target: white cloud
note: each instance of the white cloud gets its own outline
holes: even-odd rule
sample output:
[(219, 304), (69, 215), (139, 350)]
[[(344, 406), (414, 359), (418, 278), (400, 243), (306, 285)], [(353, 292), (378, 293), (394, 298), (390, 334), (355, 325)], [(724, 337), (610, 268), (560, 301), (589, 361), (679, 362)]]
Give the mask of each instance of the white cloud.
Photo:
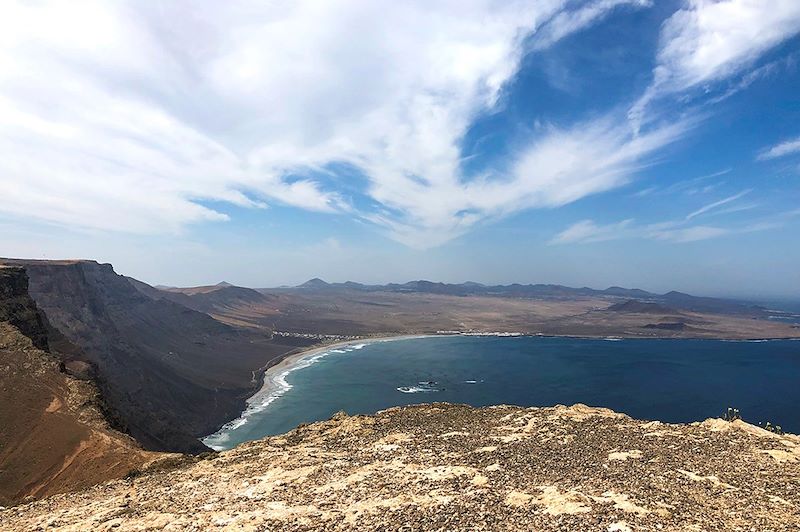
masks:
[[(554, 236), (550, 241), (551, 244), (573, 244), (628, 239), (662, 240), (677, 243), (695, 242), (730, 235), (749, 233), (781, 228), (800, 215), (800, 209), (775, 213), (755, 220), (742, 220), (722, 226), (714, 225), (693, 225), (692, 218), (702, 213), (697, 211), (682, 219), (673, 219), (655, 223), (641, 224), (632, 219), (628, 219), (607, 224), (598, 224), (588, 219), (577, 222)], [(753, 209), (758, 205), (751, 204), (719, 210), (714, 210), (719, 206), (729, 203), (749, 192), (749, 190), (700, 209), (703, 213), (711, 211), (715, 214), (732, 214)]]
[[(435, 245), (461, 233), (482, 220), (531, 207), (560, 205), (625, 183), (646, 157), (685, 131), (685, 125), (667, 125), (635, 139), (618, 126), (621, 120), (603, 119), (569, 129), (552, 128), (521, 153), (509, 176), (462, 181), (460, 143), (474, 117), (494, 107), (503, 85), (516, 74), (526, 38), (545, 25), (551, 43), (596, 21), (620, 4), (647, 5), (643, 0), (599, 0), (578, 5), (566, 0), (545, 0), (540, 2), (475, 0), (430, 2), (302, 1), (275, 3), (215, 2), (204, 4), (132, 2), (5, 2), (0, 9), (0, 164), (0, 212), (18, 219), (34, 218), (66, 226), (141, 232), (179, 231), (189, 222), (225, 220), (217, 201), (253, 208), (272, 200), (309, 210), (350, 213), (386, 226), (394, 238), (419, 247)], [(364, 193), (381, 206), (380, 212), (357, 212), (333, 185), (314, 175), (336, 161), (360, 168), (370, 182)]]
[(550, 242), (552, 244), (562, 244), (580, 242), (596, 242), (619, 239), (628, 233), (634, 221), (633, 219), (629, 219), (619, 222), (606, 225), (597, 225), (593, 220), (583, 220), (576, 223), (556, 235)]
[(686, 228), (657, 231), (652, 234), (653, 238), (680, 243), (692, 242), (714, 238), (726, 235), (732, 232), (728, 229), (719, 227), (701, 225)]
[(772, 61), (746, 73), (733, 83), (721, 94), (708, 101), (711, 103), (718, 103), (749, 87), (754, 83), (760, 80), (774, 76), (782, 70), (788, 70), (796, 67), (798, 54), (794, 52), (787, 56), (777, 60)]
[(793, 154), (800, 153), (800, 137), (785, 141), (762, 151), (757, 158), (760, 160), (769, 160)]
[(667, 94), (679, 92), (713, 83), (729, 77), (752, 65), (763, 54), (777, 45), (800, 32), (800, 2), (793, 0), (687, 0), (684, 8), (679, 10), (666, 21), (662, 28), (656, 68), (654, 68), (652, 84), (632, 108), (629, 114), (635, 125), (644, 122), (647, 106), (654, 100)]
[(575, 125), (565, 130), (553, 128), (516, 156), (514, 164), (504, 179), (478, 179), (465, 184), (455, 182), (430, 186), (409, 179), (396, 181), (387, 179), (377, 183), (372, 195), (386, 205), (406, 214), (401, 220), (383, 217), (372, 219), (389, 227), (395, 239), (413, 247), (430, 247), (462, 234), (480, 220), (502, 216), (527, 208), (559, 207), (589, 195), (609, 190), (627, 183), (633, 174), (647, 163), (647, 159), (657, 150), (679, 138), (691, 124), (687, 122), (667, 125), (635, 137), (623, 121), (609, 117)]
[(631, 239), (642, 239), (667, 241), (677, 243), (683, 243), (701, 241), (736, 234), (742, 234), (779, 228), (783, 226), (789, 217), (781, 214), (768, 220), (726, 227), (705, 225), (688, 225), (684, 222), (678, 221), (670, 221), (648, 224), (637, 224), (631, 219), (599, 226), (593, 220), (584, 220), (576, 223), (554, 236), (549, 243), (554, 244), (569, 244), (599, 242), (614, 240)]
[(607, 16), (613, 8), (620, 6), (647, 7), (652, 6), (652, 0), (595, 0), (571, 11), (565, 11), (558, 14), (551, 19), (534, 38), (531, 49), (537, 50), (544, 49), (549, 47), (563, 38), (593, 24), (603, 17)]
[(724, 184), (724, 181), (718, 181), (709, 184), (705, 184), (707, 180), (725, 175), (731, 172), (733, 168), (728, 168), (713, 173), (693, 178), (678, 181), (666, 187), (650, 186), (631, 195), (634, 197), (646, 197), (654, 194), (665, 195), (676, 193), (682, 193), (688, 195), (704, 194), (710, 192)]
[(687, 215), (686, 220), (690, 220), (698, 216), (713, 210), (719, 207), (735, 201), (752, 192), (752, 189), (748, 189), (738, 193), (706, 205), (694, 211)]

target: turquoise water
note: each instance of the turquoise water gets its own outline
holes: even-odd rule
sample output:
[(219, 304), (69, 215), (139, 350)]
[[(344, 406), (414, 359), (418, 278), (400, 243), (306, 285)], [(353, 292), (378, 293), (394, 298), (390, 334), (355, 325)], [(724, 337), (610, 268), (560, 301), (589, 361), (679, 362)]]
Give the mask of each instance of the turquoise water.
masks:
[(300, 424), (326, 419), (341, 409), (350, 414), (364, 414), (397, 405), (441, 401), (470, 404), (476, 406), (505, 403), (526, 406), (583, 403), (611, 408), (638, 418), (677, 422), (688, 422), (719, 416), (729, 405), (738, 408), (746, 420), (755, 423), (768, 420), (794, 433), (800, 432), (800, 341), (733, 342), (708, 340), (618, 340), (529, 337), (439, 337), (382, 342), (340, 349), (304, 362), (303, 367), (282, 377), (280, 393), (256, 402), (246, 416), (205, 441), (218, 448), (228, 448), (247, 440), (285, 432)]

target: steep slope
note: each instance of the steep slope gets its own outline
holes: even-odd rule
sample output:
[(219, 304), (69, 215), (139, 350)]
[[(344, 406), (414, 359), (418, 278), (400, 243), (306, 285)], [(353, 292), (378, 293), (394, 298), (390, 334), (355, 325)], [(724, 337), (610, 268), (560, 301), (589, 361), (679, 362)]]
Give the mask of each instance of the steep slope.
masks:
[(273, 342), (268, 334), (236, 329), (219, 322), (205, 314), (164, 299), (154, 299), (137, 290), (126, 278), (116, 274), (111, 266), (90, 261), (29, 261), (2, 259), (0, 263), (23, 266), (30, 277), (30, 293), (38, 305), (69, 342), (80, 348), (69, 360), (83, 361), (96, 369), (96, 380), (118, 426), (133, 436), (148, 449), (189, 452), (208, 450), (196, 438), (212, 432), (242, 411), (245, 398), (254, 392), (259, 384), (259, 371), (273, 359), (294, 348)]
[(16, 328), (21, 334), (29, 338), (35, 348), (48, 351), (48, 341), (45, 321), (28, 292), (28, 277), (21, 268), (6, 267), (0, 264), (0, 322), (5, 322), (12, 327)]
[(677, 425), (638, 421), (608, 410), (583, 406), (526, 409), (509, 406), (475, 409), (460, 405), (434, 404), (391, 409), (369, 417), (337, 415), (332, 420), (300, 427), (289, 433), (246, 444), (208, 459), (167, 471), (159, 471), (0, 512), (0, 522), (13, 529), (84, 530), (139, 530), (168, 528), (175, 530), (496, 530), (579, 531), (796, 530), (800, 522), (800, 437), (778, 436), (738, 421), (709, 420), (701, 424)]
[(96, 389), (88, 382), (78, 380), (64, 373), (58, 358), (49, 352), (46, 321), (28, 295), (28, 279), (22, 269), (0, 267), (0, 505), (9, 505), (29, 496), (39, 497), (74, 489), (80, 489), (99, 482), (120, 477), (152, 460), (156, 455), (144, 451), (130, 438), (111, 429), (101, 413)]

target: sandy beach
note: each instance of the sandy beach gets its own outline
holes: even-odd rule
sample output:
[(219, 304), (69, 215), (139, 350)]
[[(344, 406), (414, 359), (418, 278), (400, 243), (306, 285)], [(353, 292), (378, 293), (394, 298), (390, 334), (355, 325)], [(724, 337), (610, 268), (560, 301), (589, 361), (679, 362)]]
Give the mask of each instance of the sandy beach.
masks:
[(202, 438), (203, 442), (214, 450), (221, 450), (227, 448), (225, 444), (227, 437), (226, 433), (247, 423), (250, 417), (266, 409), (272, 402), (281, 397), (293, 387), (286, 381), (286, 377), (292, 372), (309, 366), (320, 358), (331, 354), (342, 353), (363, 348), (367, 345), (375, 343), (444, 336), (440, 334), (411, 334), (380, 337), (371, 337), (335, 342), (317, 346), (294, 353), (287, 354), (271, 365), (263, 372), (261, 388), (247, 400), (247, 406), (238, 418), (231, 420), (214, 433)]
[(446, 336), (441, 334), (411, 334), (409, 335), (396, 335), (381, 337), (368, 337), (350, 340), (334, 342), (316, 346), (293, 353), (289, 353), (268, 365), (263, 375), (263, 382), (262, 387), (253, 397), (263, 391), (268, 384), (270, 376), (292, 369), (304, 360), (331, 350), (382, 342)]

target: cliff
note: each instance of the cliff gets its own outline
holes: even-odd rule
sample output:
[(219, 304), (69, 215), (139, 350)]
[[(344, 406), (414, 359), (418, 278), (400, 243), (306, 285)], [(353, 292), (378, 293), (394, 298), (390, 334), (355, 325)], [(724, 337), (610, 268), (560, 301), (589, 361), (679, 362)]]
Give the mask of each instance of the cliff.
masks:
[(196, 438), (210, 433), (240, 413), (247, 397), (259, 387), (258, 372), (271, 360), (293, 349), (272, 340), (268, 332), (238, 329), (224, 324), (205, 314), (165, 299), (150, 297), (128, 279), (115, 273), (111, 265), (88, 261), (47, 261), (0, 259), (0, 264), (25, 268), (30, 279), (30, 294), (56, 330), (63, 334), (56, 343), (66, 363), (90, 368), (116, 427), (132, 436), (146, 448), (152, 450), (196, 453), (209, 450)]
[(744, 423), (711, 420), (686, 426), (640, 421), (607, 410), (582, 406), (525, 409), (507, 406), (476, 409), (458, 405), (434, 404), (390, 409), (371, 416), (349, 417), (341, 413), (329, 421), (302, 426), (284, 435), (249, 443), (208, 458), (188, 460), (171, 468), (151, 468), (129, 478), (0, 512), (0, 527), (12, 529), (84, 530), (142, 530), (146, 529), (199, 530), (549, 530), (614, 531), (647, 530), (796, 530), (800, 523), (800, 437), (779, 436)]
[(69, 490), (80, 489), (96, 483), (123, 476), (153, 459), (155, 455), (145, 452), (130, 438), (111, 429), (102, 414), (97, 389), (89, 382), (79, 380), (65, 373), (58, 357), (49, 351), (48, 322), (28, 294), (28, 279), (23, 269), (0, 267), (0, 505), (7, 505), (21, 501), (26, 497), (40, 497)]
[(17, 329), (20, 333), (29, 338), (35, 348), (49, 350), (46, 327), (43, 319), (28, 293), (28, 279), (23, 270), (18, 268), (0, 266), (0, 322), (6, 322)]

